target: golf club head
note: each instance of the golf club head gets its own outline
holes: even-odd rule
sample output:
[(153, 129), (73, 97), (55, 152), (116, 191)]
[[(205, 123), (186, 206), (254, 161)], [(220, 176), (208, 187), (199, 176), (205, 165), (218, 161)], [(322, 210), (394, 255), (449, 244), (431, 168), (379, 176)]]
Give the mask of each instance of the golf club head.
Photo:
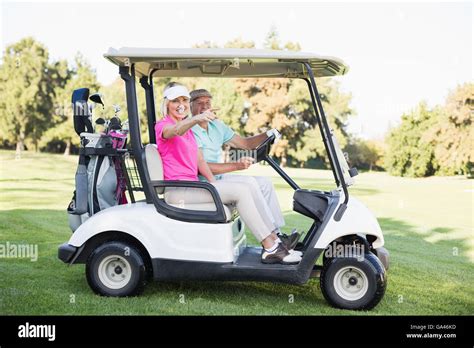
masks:
[(89, 98), (91, 101), (97, 104), (101, 104), (103, 107), (105, 106), (103, 100), (104, 99), (102, 94), (100, 93), (93, 93)]
[(120, 119), (117, 117), (115, 116), (111, 118), (109, 122), (109, 130), (119, 130), (123, 127), (122, 126)]

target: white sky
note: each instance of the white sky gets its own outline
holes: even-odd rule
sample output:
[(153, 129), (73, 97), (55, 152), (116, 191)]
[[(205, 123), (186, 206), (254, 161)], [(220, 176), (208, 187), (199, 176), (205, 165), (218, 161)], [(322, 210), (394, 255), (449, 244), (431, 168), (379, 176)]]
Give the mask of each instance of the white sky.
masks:
[(344, 2), (330, 3), (290, 3), (280, 2), (248, 3), (182, 3), (138, 3), (132, 2), (83, 3), (3, 2), (1, 6), (1, 39), (2, 55), (6, 46), (26, 36), (32, 36), (46, 45), (52, 58), (72, 60), (76, 52), (80, 51), (96, 69), (100, 81), (106, 85), (118, 76), (117, 68), (101, 56), (110, 47), (132, 46), (141, 47), (190, 47), (195, 43), (211, 41), (221, 45), (237, 37), (255, 42), (261, 48), (271, 25), (276, 26), (282, 42), (291, 41), (299, 42), (303, 51), (340, 57), (351, 67), (349, 73), (341, 78), (342, 89), (353, 94), (352, 106), (358, 114), (350, 121), (350, 130), (366, 137), (381, 137), (389, 126), (397, 123), (402, 113), (409, 110), (423, 99), (431, 105), (443, 103), (449, 91), (458, 85), (473, 79), (473, 2), (447, 3), (373, 3)]

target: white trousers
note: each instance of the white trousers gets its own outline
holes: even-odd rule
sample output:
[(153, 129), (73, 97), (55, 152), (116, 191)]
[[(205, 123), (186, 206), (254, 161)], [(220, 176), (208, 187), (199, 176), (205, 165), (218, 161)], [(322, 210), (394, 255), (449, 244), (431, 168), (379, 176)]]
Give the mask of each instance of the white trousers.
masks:
[[(259, 190), (257, 190), (250, 184), (243, 182), (235, 182), (224, 180), (219, 180), (212, 183), (218, 193), (223, 204), (232, 204), (236, 206), (241, 218), (259, 242), (268, 237), (275, 229), (274, 224), (264, 208), (266, 204)], [(214, 201), (209, 191), (203, 189), (189, 188), (166, 188), (165, 193), (165, 198), (166, 202), (171, 204), (194, 203), (213, 203)]]
[(252, 186), (257, 194), (262, 196), (259, 200), (263, 199), (266, 203), (263, 208), (266, 212), (271, 218), (275, 229), (279, 229), (285, 225), (284, 217), (283, 216), (275, 189), (270, 179), (266, 177), (256, 176), (250, 176), (227, 174), (222, 174), (219, 180), (237, 182), (244, 182)]

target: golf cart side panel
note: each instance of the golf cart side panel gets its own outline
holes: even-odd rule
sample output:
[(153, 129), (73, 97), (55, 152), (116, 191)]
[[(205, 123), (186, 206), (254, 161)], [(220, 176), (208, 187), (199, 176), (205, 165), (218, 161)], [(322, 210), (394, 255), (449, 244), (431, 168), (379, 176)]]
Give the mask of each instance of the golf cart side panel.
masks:
[(185, 259), (181, 260), (152, 259), (154, 275), (155, 280), (165, 281), (174, 280), (215, 280), (238, 281), (252, 281), (275, 282), (295, 284), (305, 284), (309, 279), (316, 261), (324, 250), (315, 247), (316, 242), (325, 232), (325, 228), (338, 207), (340, 199), (340, 195), (338, 191), (334, 191), (328, 194), (320, 192), (310, 192), (303, 190), (310, 194), (320, 195), (327, 198), (327, 206), (322, 221), (315, 220), (308, 232), (305, 238), (305, 243), (307, 240), (308, 245), (301, 262), (297, 265), (265, 264), (261, 262), (261, 247), (246, 247), (241, 250), (238, 258), (232, 263), (198, 262), (191, 262)]
[[(339, 222), (335, 220), (333, 215), (327, 225), (324, 232), (314, 247), (324, 249), (336, 239), (346, 235), (354, 235), (358, 234), (371, 235), (376, 238), (372, 245), (374, 249), (382, 247), (384, 244), (384, 239), (382, 231), (376, 218), (368, 208), (352, 195), (348, 202), (346, 210)], [(341, 193), (341, 195), (341, 202), (345, 199)]]
[(261, 248), (255, 247), (247, 247), (241, 257), (249, 261), (244, 265), (237, 263), (192, 262), (185, 260), (152, 259), (153, 271), (153, 276), (155, 280), (164, 281), (180, 281), (184, 280), (215, 281), (249, 281), (272, 282), (295, 284), (305, 284), (307, 279), (300, 278), (297, 265), (281, 265), (277, 264), (269, 265), (264, 265), (260, 262), (261, 254)]
[(237, 220), (232, 223), (222, 224), (213, 224), (193, 223), (193, 228), (189, 229), (189, 223), (169, 218), (157, 213), (153, 204), (141, 202), (133, 204), (116, 206), (104, 210), (96, 214), (93, 219), (89, 219), (75, 231), (68, 244), (79, 248), (91, 238), (103, 232), (117, 231), (126, 233), (137, 239), (147, 250), (151, 258), (178, 259), (213, 262), (232, 262), (234, 258), (234, 245), (232, 229)]

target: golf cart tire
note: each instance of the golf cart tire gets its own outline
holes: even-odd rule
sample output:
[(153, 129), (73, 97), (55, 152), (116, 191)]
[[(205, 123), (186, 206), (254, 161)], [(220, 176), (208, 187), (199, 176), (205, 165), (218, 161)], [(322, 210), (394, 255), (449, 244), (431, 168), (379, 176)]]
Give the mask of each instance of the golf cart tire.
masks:
[[(87, 281), (92, 290), (96, 293), (103, 296), (118, 297), (137, 296), (142, 292), (146, 284), (147, 275), (145, 263), (142, 256), (135, 246), (121, 242), (110, 241), (100, 245), (90, 254), (86, 264), (86, 275)], [(118, 283), (115, 279), (119, 279)]]
[[(337, 257), (329, 259), (323, 266), (320, 278), (320, 286), (323, 295), (330, 305), (336, 308), (354, 310), (369, 310), (375, 307), (383, 297), (387, 284), (386, 272), (383, 265), (377, 257), (371, 253), (366, 253), (363, 258), (351, 257)], [(344, 272), (348, 272), (348, 279), (354, 279), (361, 282), (362, 290), (366, 289), (365, 292), (358, 293), (345, 290), (339, 283), (339, 278), (343, 282)], [(347, 286), (352, 289), (353, 285)], [(355, 277), (350, 274), (355, 274)], [(346, 295), (345, 297), (341, 293)]]

